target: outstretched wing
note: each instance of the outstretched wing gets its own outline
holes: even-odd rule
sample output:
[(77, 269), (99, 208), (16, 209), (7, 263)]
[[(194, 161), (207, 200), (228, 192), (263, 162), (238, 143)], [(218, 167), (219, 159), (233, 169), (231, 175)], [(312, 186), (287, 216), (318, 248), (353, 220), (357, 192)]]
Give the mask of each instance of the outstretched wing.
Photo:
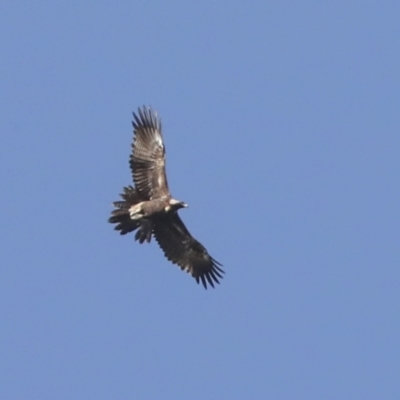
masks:
[(163, 142), (161, 130), (161, 122), (157, 114), (150, 108), (145, 107), (139, 108), (137, 114), (133, 113), (134, 140), (132, 146), (132, 153), (130, 157), (130, 165), (135, 185), (141, 196), (148, 200), (169, 195), (169, 192), (165, 170), (165, 148)]
[(154, 220), (153, 233), (156, 239), (168, 260), (175, 264), (179, 265), (181, 269), (186, 271), (192, 275), (198, 283), (201, 281), (204, 287), (207, 288), (207, 281), (213, 288), (215, 283), (219, 283), (219, 279), (222, 279), (224, 271), (220, 268), (221, 264), (211, 257), (203, 245), (193, 238), (185, 226), (177, 213), (169, 213), (158, 217)]

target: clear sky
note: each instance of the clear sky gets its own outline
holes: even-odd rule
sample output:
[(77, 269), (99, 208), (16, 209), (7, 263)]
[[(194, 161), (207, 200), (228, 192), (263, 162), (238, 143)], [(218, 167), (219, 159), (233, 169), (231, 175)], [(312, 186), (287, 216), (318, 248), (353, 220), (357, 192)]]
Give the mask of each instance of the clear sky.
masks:
[[(192, 399), (302, 399), (400, 399), (400, 3), (393, 1), (205, 1), (199, 2), (174, 1), (2, 2), (0, 9), (1, 62), (0, 67), (0, 180), (1, 184), (0, 321), (0, 399)], [(167, 172), (172, 195), (190, 205), (179, 213), (189, 229), (224, 266), (227, 275), (216, 289), (203, 290), (190, 276), (166, 260), (155, 242), (141, 246), (130, 236), (120, 237), (107, 222), (112, 202), (131, 180), (128, 161), (132, 137), (131, 112), (144, 104), (153, 106), (162, 118), (167, 155)]]

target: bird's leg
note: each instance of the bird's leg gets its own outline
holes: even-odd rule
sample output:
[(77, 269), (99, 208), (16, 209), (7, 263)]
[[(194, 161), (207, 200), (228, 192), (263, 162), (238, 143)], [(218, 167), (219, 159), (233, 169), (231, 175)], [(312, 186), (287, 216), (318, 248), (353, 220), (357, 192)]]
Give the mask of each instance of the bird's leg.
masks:
[(142, 210), (142, 206), (143, 202), (139, 203), (130, 207), (129, 210), (130, 217), (132, 220), (136, 220), (141, 219), (144, 215)]

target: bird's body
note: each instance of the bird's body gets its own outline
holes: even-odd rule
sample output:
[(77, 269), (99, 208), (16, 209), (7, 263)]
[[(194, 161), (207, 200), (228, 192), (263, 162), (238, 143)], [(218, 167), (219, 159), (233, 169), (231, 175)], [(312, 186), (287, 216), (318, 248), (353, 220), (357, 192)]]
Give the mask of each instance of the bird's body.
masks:
[(159, 214), (167, 213), (174, 207), (175, 203), (173, 201), (171, 204), (171, 199), (165, 198), (161, 198), (157, 199), (149, 200), (140, 202), (131, 206), (129, 210), (130, 217), (132, 220), (144, 218), (148, 218), (153, 217)]
[(124, 234), (135, 231), (135, 239), (141, 243), (150, 242), (153, 235), (164, 253), (167, 259), (189, 273), (207, 289), (207, 282), (212, 286), (222, 278), (223, 271), (220, 264), (208, 254), (207, 250), (195, 239), (191, 235), (176, 212), (181, 208), (186, 208), (187, 204), (172, 197), (169, 191), (165, 170), (165, 149), (162, 137), (161, 122), (156, 113), (149, 108), (144, 107), (133, 114), (134, 139), (129, 163), (131, 168), (135, 187), (130, 186), (126, 187), (121, 195), (122, 201), (113, 202), (115, 208), (108, 222), (116, 224), (115, 229)]

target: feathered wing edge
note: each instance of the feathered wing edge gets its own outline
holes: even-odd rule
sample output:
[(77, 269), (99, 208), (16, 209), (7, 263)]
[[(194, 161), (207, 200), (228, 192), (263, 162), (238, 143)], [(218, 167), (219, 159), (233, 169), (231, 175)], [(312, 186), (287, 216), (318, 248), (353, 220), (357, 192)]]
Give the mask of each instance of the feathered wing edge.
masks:
[(138, 113), (136, 114), (133, 112), (134, 119), (133, 124), (134, 129), (137, 130), (144, 127), (148, 129), (150, 134), (152, 130), (157, 130), (161, 136), (162, 127), (161, 122), (156, 111), (155, 111), (150, 107), (143, 106), (138, 108)]
[(123, 187), (123, 193), (120, 194), (122, 201), (112, 202), (115, 208), (112, 212), (108, 222), (116, 224), (114, 228), (116, 230), (122, 235), (132, 232), (136, 230), (135, 239), (141, 243), (145, 241), (150, 242), (152, 233), (152, 225), (151, 221), (143, 219), (139, 221), (130, 219), (129, 208), (143, 200), (132, 186)]
[(212, 257), (209, 254), (202, 244), (192, 237), (177, 213), (168, 214), (158, 218), (154, 221), (153, 233), (155, 238), (168, 260), (177, 265), (183, 270), (191, 274), (197, 282), (202, 284), (207, 290), (207, 283), (214, 287), (214, 283), (219, 283), (219, 279), (223, 278), (224, 271), (221, 269), (222, 265)]

